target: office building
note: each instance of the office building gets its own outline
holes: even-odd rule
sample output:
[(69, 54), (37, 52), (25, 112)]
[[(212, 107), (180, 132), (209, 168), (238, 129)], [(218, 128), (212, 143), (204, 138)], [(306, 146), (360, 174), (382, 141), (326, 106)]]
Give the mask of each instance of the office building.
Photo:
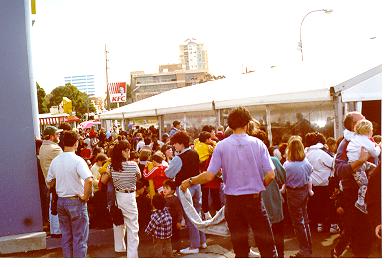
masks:
[(95, 87), (95, 76), (93, 75), (77, 75), (73, 76), (68, 76), (64, 77), (65, 83), (70, 83), (78, 88), (78, 90), (87, 94), (90, 96), (94, 96), (96, 92)]

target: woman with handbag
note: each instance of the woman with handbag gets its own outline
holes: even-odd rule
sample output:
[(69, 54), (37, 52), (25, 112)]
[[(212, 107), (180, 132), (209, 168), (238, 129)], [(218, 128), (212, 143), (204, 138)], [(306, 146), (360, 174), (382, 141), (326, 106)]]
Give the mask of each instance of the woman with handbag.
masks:
[[(124, 242), (125, 232), (127, 232), (127, 258), (138, 258), (138, 248), (139, 240), (138, 233), (139, 229), (138, 218), (138, 212), (136, 200), (136, 181), (140, 179), (141, 175), (138, 165), (134, 161), (129, 161), (130, 153), (130, 145), (128, 141), (121, 141), (115, 145), (112, 152), (111, 163), (107, 171), (111, 175), (101, 178), (103, 183), (107, 183), (109, 180), (109, 176), (111, 177), (113, 182), (117, 205), (122, 212), (124, 220), (124, 224), (119, 226), (115, 225), (113, 227), (114, 232), (115, 250), (118, 252), (125, 252), (125, 244)], [(119, 246), (123, 249), (118, 250)]]

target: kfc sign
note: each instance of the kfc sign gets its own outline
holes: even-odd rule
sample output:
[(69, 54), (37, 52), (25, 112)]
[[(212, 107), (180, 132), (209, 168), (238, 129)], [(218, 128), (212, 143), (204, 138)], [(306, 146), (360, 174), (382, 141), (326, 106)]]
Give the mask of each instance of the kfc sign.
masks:
[(110, 102), (113, 103), (126, 102), (126, 82), (117, 82), (115, 83), (109, 83), (108, 85), (108, 89), (110, 97)]

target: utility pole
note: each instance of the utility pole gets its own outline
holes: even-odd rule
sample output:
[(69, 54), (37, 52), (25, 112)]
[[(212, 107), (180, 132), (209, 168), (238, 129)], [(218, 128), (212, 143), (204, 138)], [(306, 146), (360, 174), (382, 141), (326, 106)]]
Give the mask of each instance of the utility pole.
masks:
[(105, 46), (105, 66), (106, 82), (107, 104), (107, 109), (110, 110), (110, 97), (108, 87), (108, 55), (107, 57), (108, 52), (106, 47), (106, 43)]

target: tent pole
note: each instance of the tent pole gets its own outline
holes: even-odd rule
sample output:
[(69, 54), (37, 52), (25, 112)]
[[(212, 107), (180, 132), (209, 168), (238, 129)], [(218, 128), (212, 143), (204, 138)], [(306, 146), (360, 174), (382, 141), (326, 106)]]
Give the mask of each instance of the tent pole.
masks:
[(268, 137), (270, 145), (271, 147), (272, 145), (272, 139), (271, 122), (271, 109), (269, 105), (265, 105), (266, 111), (266, 115), (267, 131)]

